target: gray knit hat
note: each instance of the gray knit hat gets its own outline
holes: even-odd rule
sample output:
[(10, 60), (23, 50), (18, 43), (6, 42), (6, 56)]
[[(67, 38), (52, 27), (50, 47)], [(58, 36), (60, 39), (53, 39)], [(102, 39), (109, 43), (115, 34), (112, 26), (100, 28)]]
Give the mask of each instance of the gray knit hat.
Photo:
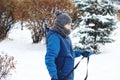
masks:
[(67, 24), (72, 23), (72, 19), (71, 18), (68, 14), (64, 13), (61, 12), (61, 11), (57, 11), (55, 12), (56, 18), (56, 19), (54, 23), (54, 25), (52, 29), (53, 30), (57, 32), (64, 37), (66, 37), (70, 34), (70, 30), (65, 28), (64, 26)]
[(56, 19), (54, 23), (54, 25), (61, 27), (63, 27), (67, 24), (72, 23), (72, 20), (70, 16), (66, 13), (62, 13), (62, 12), (58, 10), (55, 12), (56, 18)]

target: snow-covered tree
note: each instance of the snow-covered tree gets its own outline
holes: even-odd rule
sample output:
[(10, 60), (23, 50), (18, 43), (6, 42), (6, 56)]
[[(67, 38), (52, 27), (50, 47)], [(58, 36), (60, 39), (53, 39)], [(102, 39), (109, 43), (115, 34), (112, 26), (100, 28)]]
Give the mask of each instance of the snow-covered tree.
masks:
[(110, 43), (114, 41), (108, 37), (115, 28), (114, 24), (116, 23), (114, 17), (115, 11), (116, 13), (115, 7), (106, 0), (102, 0), (98, 2), (98, 0), (82, 0), (84, 1), (80, 0), (82, 1), (76, 1), (77, 3), (78, 11), (78, 15), (77, 13), (78, 18), (74, 24), (74, 28), (75, 30), (73, 32), (73, 38), (77, 39), (76, 43), (74, 40), (74, 48), (79, 49), (87, 50), (91, 51), (96, 54), (100, 53), (100, 47), (101, 43), (103, 45), (106, 43)]

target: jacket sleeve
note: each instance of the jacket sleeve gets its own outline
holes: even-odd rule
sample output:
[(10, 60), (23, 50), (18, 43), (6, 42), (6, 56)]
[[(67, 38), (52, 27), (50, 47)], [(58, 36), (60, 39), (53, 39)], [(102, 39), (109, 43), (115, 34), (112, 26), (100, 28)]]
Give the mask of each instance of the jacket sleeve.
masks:
[(84, 51), (82, 50), (74, 50), (75, 56), (76, 57), (78, 57), (82, 55)]
[(55, 61), (56, 56), (57, 57), (60, 50), (60, 40), (58, 36), (54, 34), (49, 37), (46, 50), (48, 50), (46, 52), (45, 59), (45, 63), (47, 67), (49, 73), (51, 77), (55, 78), (53, 79), (58, 79), (57, 75), (57, 71)]

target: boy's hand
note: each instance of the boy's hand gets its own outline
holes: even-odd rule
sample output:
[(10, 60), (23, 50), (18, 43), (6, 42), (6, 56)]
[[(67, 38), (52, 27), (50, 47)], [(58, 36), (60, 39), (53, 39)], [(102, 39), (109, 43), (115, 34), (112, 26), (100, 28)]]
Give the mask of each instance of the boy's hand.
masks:
[(92, 54), (94, 53), (87, 51), (83, 51), (82, 56), (87, 57), (88, 57)]

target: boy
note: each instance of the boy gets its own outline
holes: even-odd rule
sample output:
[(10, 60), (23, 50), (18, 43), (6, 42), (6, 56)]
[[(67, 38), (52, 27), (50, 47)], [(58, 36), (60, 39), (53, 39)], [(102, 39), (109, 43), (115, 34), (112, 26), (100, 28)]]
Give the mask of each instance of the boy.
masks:
[(51, 80), (73, 80), (74, 78), (74, 73), (73, 71), (70, 75), (66, 77), (70, 71), (74, 68), (74, 62), (75, 58), (81, 56), (81, 55), (85, 57), (89, 57), (92, 53), (87, 51), (81, 50), (73, 50), (71, 40), (68, 35), (70, 34), (72, 20), (70, 16), (67, 14), (63, 13), (59, 11), (57, 11), (55, 12), (56, 18), (56, 20), (55, 20), (53, 28), (48, 31), (47, 35), (46, 39), (47, 37), (47, 49), (46, 47), (47, 51), (45, 57), (45, 62), (49, 73), (51, 77)]

